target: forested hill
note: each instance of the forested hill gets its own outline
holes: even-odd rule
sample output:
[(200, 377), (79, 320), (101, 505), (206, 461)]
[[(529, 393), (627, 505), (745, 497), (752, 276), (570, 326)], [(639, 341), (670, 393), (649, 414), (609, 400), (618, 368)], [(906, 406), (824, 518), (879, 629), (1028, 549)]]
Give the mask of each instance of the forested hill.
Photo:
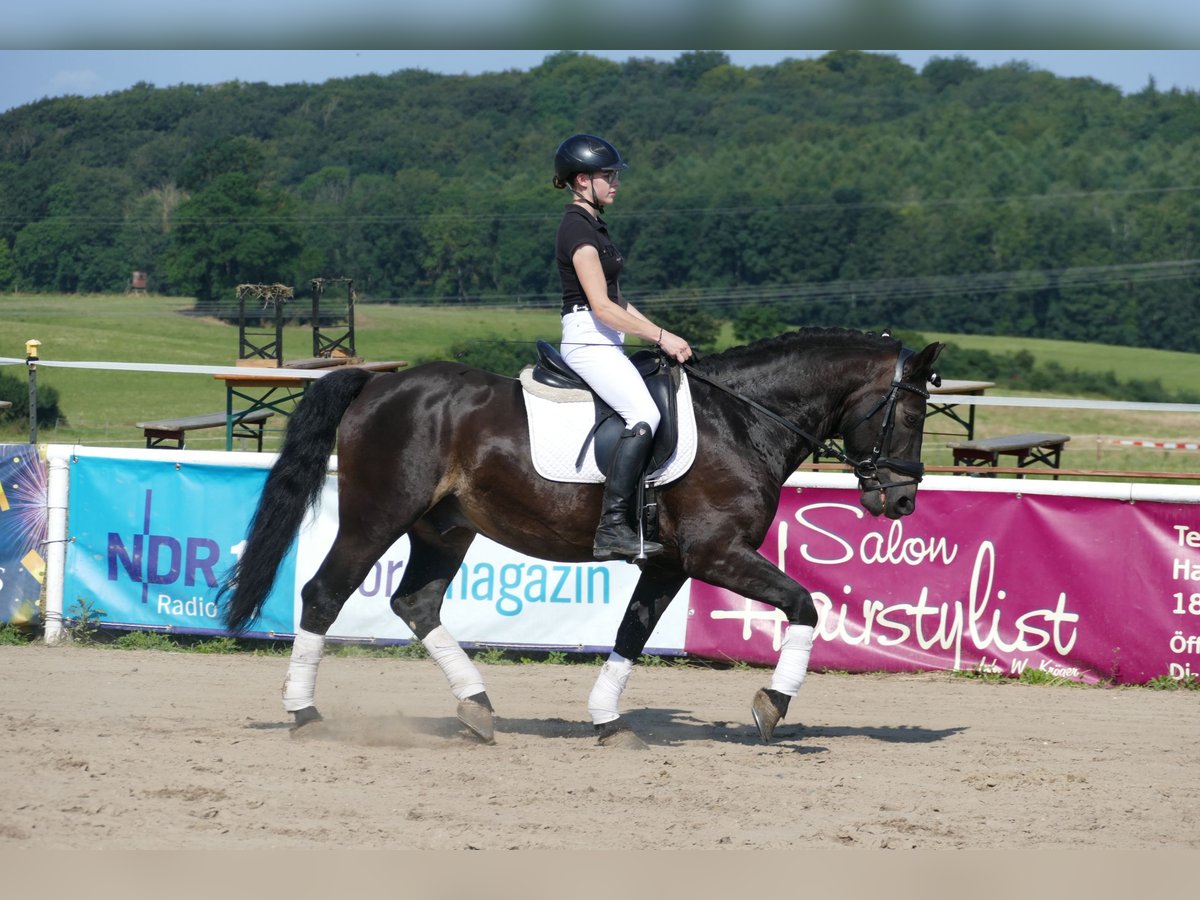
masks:
[(631, 164), (607, 221), (627, 260), (624, 290), (642, 306), (731, 316), (754, 308), (786, 322), (1023, 335), (1193, 350), (1200, 340), (1200, 94), (1147, 88), (1129, 96), (1097, 80), (1060, 78), (1019, 63), (985, 69), (964, 58), (935, 58), (919, 72), (890, 56), (846, 51), (764, 67), (739, 68), (716, 50), (660, 62), (634, 58), (621, 64), (574, 52), (553, 53), (533, 71), (447, 77), (415, 69), (308, 85), (139, 86), (103, 97), (44, 100), (0, 115), (0, 290), (101, 292), (125, 290), (133, 270), (148, 272), (151, 291), (196, 296), (203, 307), (229, 303), (237, 282), (289, 283), (303, 294), (311, 277), (352, 276), (363, 300), (555, 305), (558, 289), (551, 244), (565, 195), (549, 186), (557, 142), (577, 130), (601, 134), (618, 145)]

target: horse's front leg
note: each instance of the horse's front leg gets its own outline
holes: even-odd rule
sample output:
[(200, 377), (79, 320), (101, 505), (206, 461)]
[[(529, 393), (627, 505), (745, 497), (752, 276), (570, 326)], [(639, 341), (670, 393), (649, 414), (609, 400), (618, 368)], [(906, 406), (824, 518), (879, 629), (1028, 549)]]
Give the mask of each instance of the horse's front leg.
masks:
[(790, 702), (798, 693), (806, 677), (817, 624), (817, 611), (810, 592), (750, 547), (735, 545), (699, 555), (702, 561), (690, 574), (713, 585), (733, 591), (745, 597), (764, 602), (782, 611), (789, 623), (780, 647), (780, 656), (773, 673), (770, 686), (759, 690), (753, 698), (751, 712), (763, 742), (770, 741), (776, 727), (786, 714)]
[(422, 643), (449, 682), (452, 692), (458, 701), (457, 716), (462, 724), (483, 741), (490, 743), (494, 740), (494, 711), (479, 670), (439, 619), (445, 591), (457, 573), (475, 534), (467, 529), (455, 528), (444, 534), (428, 522), (420, 521), (410, 530), (410, 556), (401, 583), (391, 598), (391, 607)]
[(617, 633), (613, 651), (602, 667), (588, 700), (588, 706), (599, 744), (632, 748), (645, 748), (644, 744), (621, 718), (619, 710), (620, 698), (626, 687), (635, 661), (641, 655), (656, 625), (686, 579), (679, 570), (657, 567), (651, 564), (644, 569), (634, 590)]

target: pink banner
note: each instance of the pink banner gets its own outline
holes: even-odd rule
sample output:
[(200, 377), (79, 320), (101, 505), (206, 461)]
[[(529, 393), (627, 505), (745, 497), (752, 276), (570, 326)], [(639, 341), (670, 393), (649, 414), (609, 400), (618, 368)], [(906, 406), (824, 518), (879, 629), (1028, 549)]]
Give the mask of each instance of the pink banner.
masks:
[[(854, 490), (785, 487), (778, 513), (760, 552), (812, 592), (820, 614), (812, 667), (853, 671), (976, 670), (1016, 676), (1029, 668), (1084, 682), (1143, 683), (1164, 674), (1179, 679), (1200, 673), (1200, 506), (1185, 504), (1022, 494), (922, 490), (915, 515), (896, 521), (873, 518), (860, 507)], [(704, 657), (774, 664), (785, 622), (781, 614), (766, 605), (696, 581), (692, 584), (685, 651)]]

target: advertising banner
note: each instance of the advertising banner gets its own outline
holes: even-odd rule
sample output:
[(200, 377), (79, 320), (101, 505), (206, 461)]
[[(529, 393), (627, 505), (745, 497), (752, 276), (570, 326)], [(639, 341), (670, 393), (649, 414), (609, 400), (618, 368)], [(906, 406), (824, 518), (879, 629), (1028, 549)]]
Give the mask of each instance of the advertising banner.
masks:
[[(216, 599), (220, 578), (236, 560), (267, 475), (267, 469), (180, 463), (175, 452), (155, 451), (118, 458), (72, 455), (70, 490), (70, 532), (65, 593), (67, 613), (79, 597), (105, 613), (100, 625), (147, 626), (185, 633), (224, 634)], [(442, 609), (443, 622), (461, 643), (602, 652), (609, 650), (638, 576), (637, 567), (624, 563), (559, 564), (527, 558), (479, 536), (449, 588)], [(284, 561), (262, 614), (248, 629), (253, 636), (294, 635), (301, 614), (301, 589), (322, 562), (337, 531), (336, 477), (328, 477), (320, 500)], [(349, 600), (329, 632), (331, 638), (393, 642), (413, 640), (413, 635), (389, 604), (408, 562), (408, 540), (403, 537), (377, 562)], [(647, 652), (682, 653), (687, 608), (683, 595), (656, 628)]]
[[(518, 647), (557, 648), (602, 652), (610, 649), (640, 570), (624, 562), (569, 564), (549, 562), (526, 557), (480, 536), (476, 538), (446, 593), (442, 609), (442, 623), (462, 644), (487, 644)], [(413, 634), (391, 610), (390, 601), (408, 562), (408, 539), (403, 537), (387, 552), (348, 601), (329, 633), (331, 637), (412, 640)], [(315, 520), (302, 530), (296, 577), (295, 617), (300, 620), (300, 588), (313, 575), (331, 544), (337, 528), (336, 478), (328, 478)], [(687, 610), (686, 587), (653, 633), (647, 652), (668, 654), (682, 652)]]
[(47, 508), (45, 463), (39, 458), (36, 446), (28, 444), (0, 444), (0, 622), (24, 625), (38, 618), (38, 604), (45, 576), (44, 542), (46, 538)]
[[(914, 515), (897, 521), (871, 517), (860, 507), (856, 490), (824, 482), (791, 481), (760, 552), (812, 592), (820, 616), (812, 666), (852, 671), (973, 670), (1014, 676), (1030, 670), (1086, 682), (1141, 683), (1162, 676), (1184, 678), (1200, 673), (1200, 506), (1186, 488), (1151, 501), (1084, 496), (1087, 485), (1055, 485), (948, 477), (926, 479)], [(123, 456), (71, 454), (65, 612), (82, 597), (104, 612), (103, 624), (165, 628), (183, 632), (224, 634), (215, 600), (219, 579), (237, 557), (268, 471), (263, 467), (192, 463), (186, 451), (124, 452)], [(449, 587), (442, 610), (444, 624), (464, 644), (603, 652), (610, 648), (639, 571), (626, 563), (559, 564), (521, 556), (479, 536)], [(693, 581), (685, 585), (652, 636), (647, 651), (774, 665), (785, 623), (781, 613), (751, 598)], [(299, 625), (301, 587), (313, 576), (336, 534), (336, 480), (332, 477), (283, 565), (253, 634), (289, 636)], [(389, 605), (408, 563), (408, 539), (401, 539), (372, 567), (330, 630), (331, 638), (390, 642), (413, 638)], [(28, 522), (0, 565), (6, 603), (12, 583), (24, 582), (20, 597), (37, 596), (37, 515), (31, 509), (41, 468), (26, 461), (3, 477), (8, 510), (0, 509), (0, 527)]]
[[(1165, 674), (1179, 679), (1200, 671), (1200, 505), (1137, 502), (1082, 497), (921, 490), (915, 515), (895, 521), (870, 517), (859, 505), (854, 491), (812, 487), (784, 489), (777, 517), (760, 552), (812, 592), (820, 617), (812, 667), (854, 671), (942, 669), (967, 669), (1016, 675), (1028, 669), (1086, 682), (1141, 683)], [(698, 655), (774, 664), (784, 624), (782, 614), (763, 604), (694, 581), (685, 650)]]
[[(70, 471), (69, 534), (63, 610), (70, 617), (72, 606), (82, 598), (104, 614), (102, 625), (145, 625), (189, 633), (224, 633), (215, 599), (221, 577), (234, 564), (267, 475), (264, 469), (194, 465), (161, 455), (161, 460), (95, 457), (73, 454)], [(250, 631), (257, 634), (293, 633), (292, 603), (295, 565), (294, 550), (283, 560), (274, 590)]]

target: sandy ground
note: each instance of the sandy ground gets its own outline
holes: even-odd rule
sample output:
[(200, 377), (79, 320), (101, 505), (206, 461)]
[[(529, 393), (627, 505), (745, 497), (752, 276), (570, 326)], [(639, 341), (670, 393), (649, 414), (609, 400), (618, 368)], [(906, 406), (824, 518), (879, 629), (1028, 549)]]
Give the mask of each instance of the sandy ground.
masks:
[(0, 677), (5, 686), (0, 761), (0, 847), (165, 849), (278, 848), (554, 849), (729, 848), (1200, 848), (1200, 694), (995, 684), (936, 675), (812, 675), (769, 747), (759, 741), (749, 714), (749, 699), (766, 678), (765, 671), (639, 666), (624, 697), (631, 721), (650, 748), (639, 752), (596, 747), (586, 720), (586, 697), (597, 670), (587, 665), (482, 666), (500, 718), (497, 742), (489, 747), (470, 740), (454, 718), (455, 703), (432, 662), (333, 657), (323, 662), (317, 698), (327, 720), (307, 737), (291, 734), (279, 700), (286, 659), (36, 646), (0, 648)]

